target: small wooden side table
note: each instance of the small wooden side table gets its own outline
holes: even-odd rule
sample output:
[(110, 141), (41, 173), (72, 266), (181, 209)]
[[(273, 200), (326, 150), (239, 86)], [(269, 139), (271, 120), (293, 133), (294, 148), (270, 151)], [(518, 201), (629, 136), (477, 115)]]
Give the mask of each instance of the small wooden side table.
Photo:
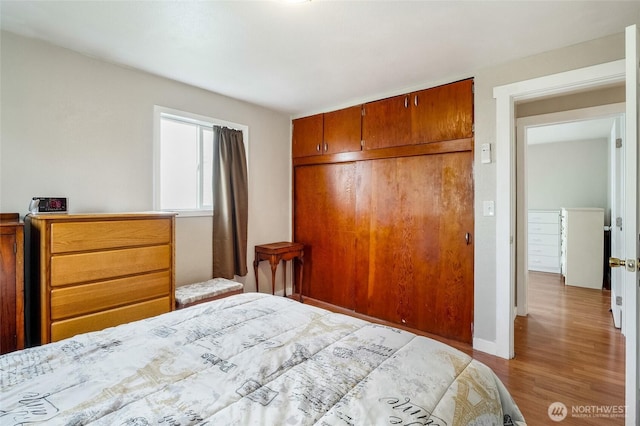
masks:
[[(277, 242), (268, 244), (255, 246), (255, 252), (254, 269), (256, 280), (256, 291), (259, 291), (258, 278), (258, 266), (260, 261), (264, 260), (268, 260), (270, 264), (272, 273), (272, 294), (275, 294), (275, 280), (276, 272), (279, 262), (282, 261), (284, 268), (283, 278), (284, 296), (286, 297), (286, 260), (298, 261), (300, 266), (298, 279), (299, 283), (299, 299), (302, 303), (302, 278), (304, 250), (304, 246), (302, 243), (290, 242)], [(295, 292), (296, 286), (295, 278), (294, 277), (293, 292)]]

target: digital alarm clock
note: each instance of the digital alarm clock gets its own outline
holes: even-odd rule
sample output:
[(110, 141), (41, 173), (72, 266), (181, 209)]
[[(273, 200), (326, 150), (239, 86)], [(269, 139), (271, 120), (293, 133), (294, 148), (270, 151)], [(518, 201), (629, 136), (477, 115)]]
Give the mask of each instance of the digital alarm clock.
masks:
[(68, 209), (68, 201), (66, 197), (33, 197), (31, 201), (29, 206), (29, 210), (32, 214), (47, 213), (67, 213)]

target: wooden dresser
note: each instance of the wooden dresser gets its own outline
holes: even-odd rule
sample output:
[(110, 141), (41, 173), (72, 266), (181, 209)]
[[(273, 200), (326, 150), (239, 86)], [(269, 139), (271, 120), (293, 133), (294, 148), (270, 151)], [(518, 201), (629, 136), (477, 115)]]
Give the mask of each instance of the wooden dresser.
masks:
[(24, 348), (23, 272), (24, 274), (23, 253), (23, 224), (19, 220), (19, 214), (0, 214), (0, 355)]
[(25, 219), (29, 235), (27, 295), (27, 331), (29, 345), (57, 341), (81, 333), (98, 330), (171, 311), (174, 307), (174, 262), (175, 215), (162, 213), (125, 213), (121, 214), (61, 215), (28, 215)]

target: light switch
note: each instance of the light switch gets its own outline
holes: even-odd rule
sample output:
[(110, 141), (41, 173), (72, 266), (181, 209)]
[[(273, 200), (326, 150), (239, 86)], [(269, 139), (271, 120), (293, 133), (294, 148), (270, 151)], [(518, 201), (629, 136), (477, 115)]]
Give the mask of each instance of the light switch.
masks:
[(494, 216), (495, 212), (495, 210), (494, 201), (483, 201), (483, 216)]
[(489, 143), (485, 143), (481, 145), (481, 163), (486, 164), (491, 163), (491, 144)]

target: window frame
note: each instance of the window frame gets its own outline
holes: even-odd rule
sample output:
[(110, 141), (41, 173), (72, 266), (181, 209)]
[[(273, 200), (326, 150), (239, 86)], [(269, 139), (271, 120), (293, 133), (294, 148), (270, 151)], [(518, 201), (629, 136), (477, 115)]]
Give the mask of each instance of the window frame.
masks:
[[(247, 170), (249, 170), (249, 128), (245, 125), (188, 112), (161, 106), (154, 105), (153, 157), (153, 209), (159, 211), (173, 212), (180, 216), (190, 217), (205, 216), (212, 216), (214, 208), (184, 209), (161, 209), (161, 119), (165, 118), (203, 126), (198, 128), (199, 136), (202, 137), (202, 127), (222, 126), (243, 131), (243, 140), (245, 147), (247, 166)], [(200, 178), (199, 187), (203, 186), (203, 175), (199, 174)], [(198, 148), (202, 151), (204, 145), (200, 144)]]

